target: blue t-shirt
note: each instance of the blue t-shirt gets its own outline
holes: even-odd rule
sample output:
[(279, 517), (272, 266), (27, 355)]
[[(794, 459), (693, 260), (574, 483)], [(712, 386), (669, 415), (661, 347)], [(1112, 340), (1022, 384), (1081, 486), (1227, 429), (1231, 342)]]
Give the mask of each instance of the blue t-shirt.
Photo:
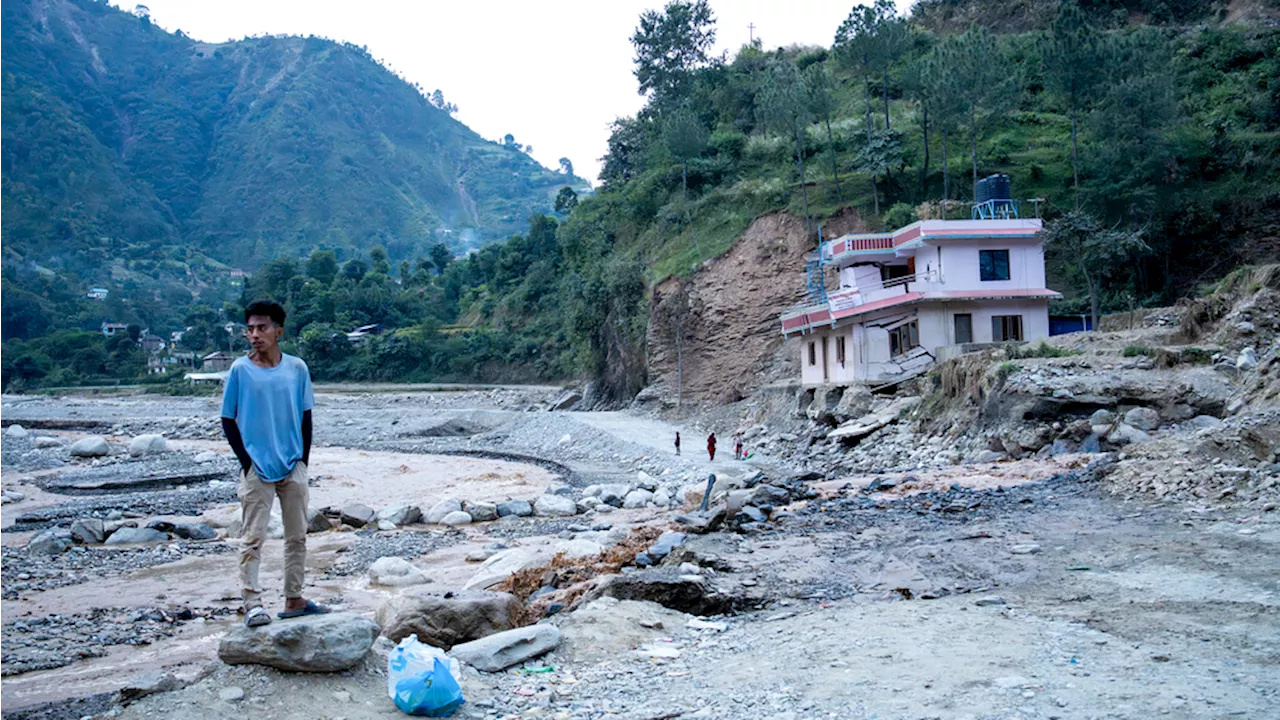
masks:
[(246, 356), (238, 358), (231, 367), (225, 385), (221, 413), (222, 417), (235, 420), (255, 470), (263, 481), (276, 482), (286, 478), (304, 455), (301, 428), (303, 413), (314, 407), (313, 391), (307, 364), (297, 357), (283, 353), (280, 363), (270, 369), (257, 366)]

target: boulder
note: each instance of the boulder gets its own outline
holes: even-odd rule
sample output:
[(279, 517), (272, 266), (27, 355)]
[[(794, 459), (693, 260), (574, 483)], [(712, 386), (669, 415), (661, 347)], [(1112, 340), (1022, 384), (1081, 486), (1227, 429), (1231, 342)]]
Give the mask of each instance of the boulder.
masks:
[(548, 652), (558, 646), (560, 639), (560, 629), (548, 624), (538, 624), (497, 633), (453, 647), (450, 653), (453, 657), (479, 670), (487, 672), (497, 672)]
[(5, 432), (5, 436), (12, 438), (24, 438), (28, 437), (30, 433), (22, 425), (14, 423), (7, 428)]
[(182, 685), (174, 674), (163, 670), (152, 670), (136, 676), (120, 689), (115, 700), (122, 705), (127, 705), (136, 700), (156, 693), (174, 691)]
[(1112, 431), (1107, 435), (1106, 440), (1114, 445), (1125, 445), (1133, 443), (1142, 442), (1148, 440), (1150, 436), (1145, 432), (1126, 423), (1121, 423)]
[(402, 526), (412, 524), (417, 522), (422, 518), (422, 513), (419, 507), (412, 505), (404, 505), (403, 504), (385, 508), (377, 512), (376, 517), (377, 521), (386, 521), (398, 526)]
[(444, 517), (453, 512), (462, 512), (462, 502), (455, 498), (446, 498), (436, 503), (424, 514), (423, 518), (425, 522), (433, 524), (439, 523)]
[(471, 523), (473, 519), (471, 515), (465, 511), (460, 510), (449, 513), (439, 520), (439, 525), (456, 526), (467, 525)]
[(464, 585), (464, 589), (469, 590), (475, 589), (484, 590), (502, 581), (512, 574), (537, 562), (536, 556), (526, 550), (518, 548), (512, 548), (496, 553), (483, 562), (480, 567), (468, 582)]
[(1000, 461), (1008, 457), (1008, 453), (1001, 451), (985, 450), (977, 454), (973, 462), (980, 463), (987, 463)]
[(1116, 421), (1117, 417), (1115, 413), (1110, 410), (1104, 409), (1100, 409), (1092, 413), (1089, 419), (1090, 426), (1110, 426)]
[(1191, 424), (1198, 429), (1210, 429), (1220, 427), (1223, 423), (1223, 421), (1213, 416), (1205, 415), (1199, 415), (1191, 419)]
[(162, 435), (156, 434), (144, 434), (136, 437), (131, 440), (129, 447), (129, 452), (131, 456), (137, 457), (166, 452), (168, 449), (167, 441)]
[[(718, 475), (712, 488), (710, 503), (716, 503), (723, 499), (733, 490), (741, 489), (743, 485), (742, 480)], [(684, 501), (686, 507), (695, 508), (700, 507), (705, 494), (707, 483), (703, 481), (689, 485), (684, 488)]]
[(645, 552), (652, 560), (659, 561), (667, 556), (673, 550), (683, 544), (687, 539), (687, 534), (678, 532), (664, 532)]
[(623, 507), (626, 496), (631, 492), (632, 487), (626, 484), (619, 483), (601, 484), (596, 496), (603, 503), (619, 508)]
[(217, 534), (215, 530), (207, 524), (199, 523), (181, 523), (174, 526), (173, 532), (177, 537), (189, 540), (207, 540), (216, 538)]
[(537, 498), (534, 504), (534, 515), (541, 516), (565, 517), (575, 515), (577, 511), (576, 503), (572, 498), (549, 494), (543, 494)]
[(61, 447), (62, 443), (61, 440), (55, 437), (45, 436), (37, 436), (34, 441), (34, 446), (38, 449), (49, 449)]
[(1153, 409), (1144, 407), (1134, 407), (1124, 414), (1124, 423), (1141, 431), (1148, 432), (1157, 429), (1160, 424), (1160, 417), (1157, 411)]
[(844, 389), (839, 401), (831, 413), (837, 422), (841, 423), (861, 417), (870, 412), (873, 402), (873, 396), (869, 389), (862, 385), (853, 385)]
[(415, 635), (421, 642), (445, 649), (517, 627), (524, 607), (515, 596), (505, 593), (474, 591), (436, 593), (423, 590), (406, 590), (385, 600), (377, 609), (375, 620), (383, 629), (383, 635), (397, 642), (410, 635)]
[(1238, 356), (1235, 363), (1236, 368), (1241, 371), (1249, 371), (1257, 368), (1258, 364), (1256, 353), (1253, 347), (1246, 347), (1241, 350)]
[(838, 424), (835, 419), (834, 412), (841, 400), (843, 392), (841, 387), (824, 385), (815, 388), (813, 400), (806, 410), (806, 416), (817, 424)]
[(221, 455), (214, 451), (205, 451), (195, 455), (193, 459), (194, 462), (202, 464), (217, 461)]
[(106, 538), (105, 525), (101, 519), (89, 517), (76, 519), (70, 526), (71, 537), (77, 542), (84, 544), (98, 544), (104, 542)]
[(368, 572), (371, 583), (381, 585), (397, 587), (421, 584), (429, 582), (428, 577), (418, 568), (402, 558), (393, 556), (379, 558), (370, 565)]
[(694, 575), (681, 575), (669, 569), (653, 568), (630, 573), (607, 576), (583, 596), (582, 602), (588, 602), (600, 597), (612, 597), (622, 600), (639, 600), (655, 602), (668, 608), (697, 615), (712, 615), (730, 612), (733, 608), (732, 598), (714, 592), (703, 577)]
[(65, 531), (51, 528), (39, 532), (31, 538), (26, 547), (27, 553), (31, 555), (45, 555), (49, 556), (61, 554), (72, 546), (72, 540), (70, 534)]
[(567, 390), (550, 403), (550, 409), (554, 411), (563, 411), (569, 409), (581, 401), (583, 398), (582, 394), (576, 390)]
[(659, 488), (653, 495), (652, 502), (659, 507), (666, 507), (670, 505), (672, 500), (671, 495), (666, 488)]
[(335, 672), (350, 669), (361, 661), (372, 646), (380, 631), (376, 623), (359, 615), (347, 612), (334, 612), (275, 621), (265, 626), (250, 628), (238, 623), (233, 626), (221, 640), (218, 650), (219, 659), (228, 664), (258, 664), (294, 672)]
[(513, 516), (524, 517), (533, 515), (533, 508), (530, 503), (524, 500), (510, 500), (496, 505), (496, 510), (499, 517)]
[(486, 522), (498, 519), (498, 514), (496, 504), (485, 502), (475, 502), (467, 501), (463, 503), (463, 511), (470, 515), (474, 522)]
[(623, 507), (629, 509), (644, 508), (653, 498), (653, 493), (647, 490), (637, 488), (628, 493), (623, 502)]
[(308, 508), (307, 515), (307, 532), (312, 533), (323, 532), (332, 530), (333, 526), (331, 521), (321, 510), (314, 508)]
[(143, 528), (121, 527), (107, 537), (105, 544), (114, 545), (119, 544), (140, 543), (163, 542), (169, 540), (169, 535), (153, 528)]
[(645, 471), (642, 470), (637, 472), (636, 487), (645, 490), (652, 492), (656, 490), (658, 485), (657, 481)]
[(341, 513), (341, 522), (358, 528), (376, 522), (376, 514), (369, 506), (359, 503), (349, 503), (342, 508)]
[(772, 485), (761, 484), (751, 490), (746, 502), (751, 505), (776, 507), (788, 504), (790, 500), (790, 494), (786, 489)]
[(74, 457), (101, 457), (110, 454), (110, 449), (105, 439), (100, 436), (89, 436), (76, 441), (69, 448), (69, 453)]

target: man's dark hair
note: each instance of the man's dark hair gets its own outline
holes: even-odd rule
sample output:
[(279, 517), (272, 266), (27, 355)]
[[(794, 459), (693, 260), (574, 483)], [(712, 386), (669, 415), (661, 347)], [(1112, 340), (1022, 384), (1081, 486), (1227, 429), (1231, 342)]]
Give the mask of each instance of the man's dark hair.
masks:
[(283, 327), (286, 316), (286, 310), (278, 303), (271, 300), (262, 299), (254, 301), (245, 308), (244, 314), (245, 322), (248, 323), (250, 317), (255, 315), (262, 316), (267, 316), (277, 325)]

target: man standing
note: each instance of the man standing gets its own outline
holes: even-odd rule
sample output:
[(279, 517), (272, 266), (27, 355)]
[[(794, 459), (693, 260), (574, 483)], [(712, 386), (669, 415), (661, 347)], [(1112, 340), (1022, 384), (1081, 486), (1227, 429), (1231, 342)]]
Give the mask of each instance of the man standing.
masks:
[(678, 457), (680, 455), (681, 445), (680, 436), (679, 432), (676, 432), (675, 437), (674, 446), (675, 444), (675, 453)]
[(258, 300), (245, 309), (246, 334), (253, 350), (234, 362), (227, 377), (221, 410), (223, 431), (242, 468), (238, 494), (242, 507), (243, 544), (240, 559), (240, 575), (247, 625), (253, 628), (271, 622), (271, 616), (262, 608), (259, 575), (260, 558), (274, 499), (279, 497), (285, 534), (285, 611), (278, 614), (281, 618), (329, 612), (326, 608), (302, 597), (305, 566), (308, 496), (307, 469), (312, 437), (313, 392), (308, 367), (300, 358), (281, 353), (278, 343), (284, 332), (285, 310), (277, 302)]

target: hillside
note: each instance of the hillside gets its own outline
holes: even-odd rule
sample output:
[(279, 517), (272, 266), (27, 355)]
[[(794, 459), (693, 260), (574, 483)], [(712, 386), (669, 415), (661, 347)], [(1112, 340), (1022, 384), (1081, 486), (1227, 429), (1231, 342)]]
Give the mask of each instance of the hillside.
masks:
[(140, 293), (217, 286), (230, 266), (250, 270), (277, 256), (303, 256), (318, 246), (333, 249), (342, 258), (375, 245), (386, 247), (393, 261), (415, 257), (439, 241), (456, 252), (508, 237), (523, 227), (531, 213), (551, 211), (555, 193), (566, 184), (582, 187), (582, 180), (549, 171), (518, 150), (484, 140), (376, 62), (364, 49), (317, 38), (263, 37), (212, 46), (160, 30), (147, 20), (91, 0), (19, 0), (3, 4), (3, 237), (5, 266), (64, 278), (81, 291), (97, 284), (126, 294), (128, 282), (139, 283)]

